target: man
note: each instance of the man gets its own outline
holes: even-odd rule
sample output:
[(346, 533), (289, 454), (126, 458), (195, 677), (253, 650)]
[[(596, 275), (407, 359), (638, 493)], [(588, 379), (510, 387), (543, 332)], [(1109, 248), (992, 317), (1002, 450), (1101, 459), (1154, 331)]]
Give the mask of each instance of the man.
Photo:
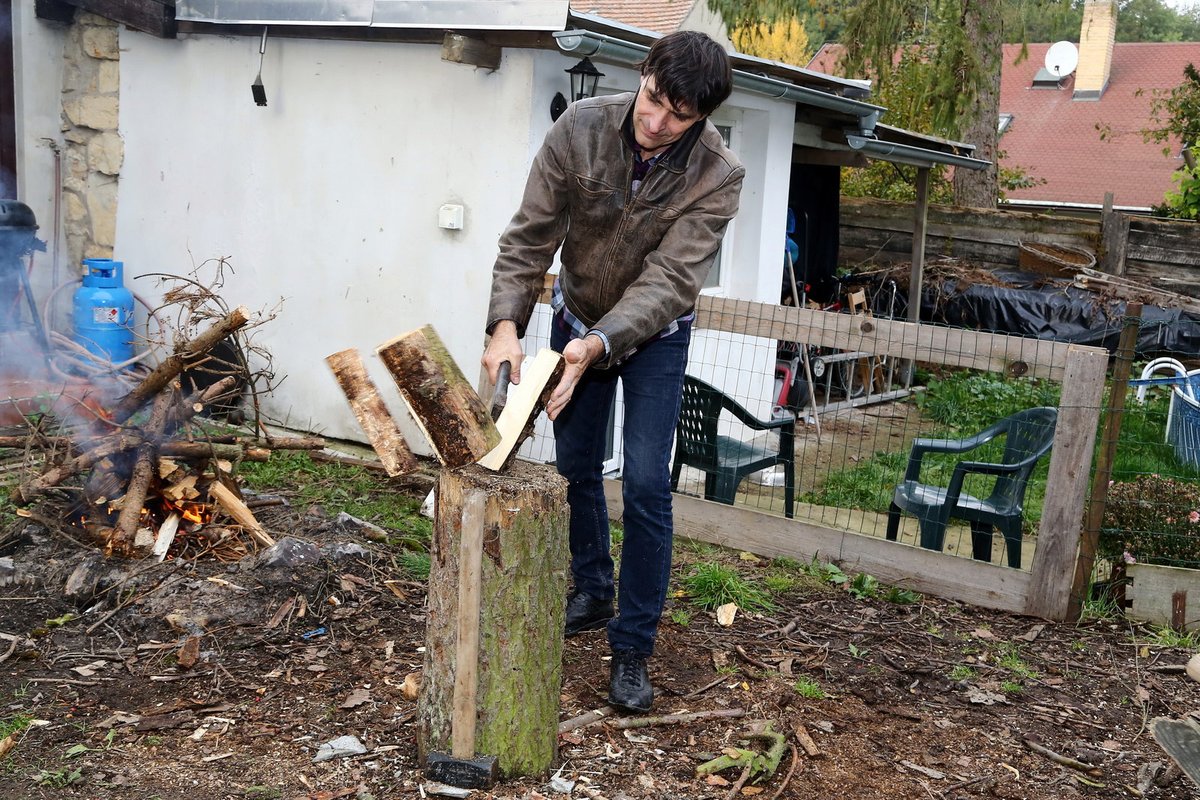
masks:
[[(558, 471), (568, 480), (573, 588), (566, 607), (566, 636), (607, 625), (612, 656), (609, 703), (630, 711), (649, 711), (654, 696), (645, 662), (652, 654), (669, 581), (673, 532), (669, 472), (671, 445), (679, 411), (694, 306), (729, 221), (736, 214), (744, 169), (707, 118), (732, 92), (731, 70), (727, 53), (708, 36), (687, 30), (658, 39), (641, 65), (638, 92), (584, 99), (571, 105), (552, 127), (532, 165), (522, 203), (499, 242), (487, 327), (491, 338), (482, 360), (493, 381), (502, 362), (511, 362), (513, 383), (520, 382), (521, 338), (554, 255), (561, 245), (561, 271), (554, 286), (551, 346), (564, 355), (565, 371), (546, 408), (554, 425)], [(617, 616), (612, 608), (615, 591), (602, 472), (607, 424), (619, 378), (624, 390), (623, 473), (624, 531)]]

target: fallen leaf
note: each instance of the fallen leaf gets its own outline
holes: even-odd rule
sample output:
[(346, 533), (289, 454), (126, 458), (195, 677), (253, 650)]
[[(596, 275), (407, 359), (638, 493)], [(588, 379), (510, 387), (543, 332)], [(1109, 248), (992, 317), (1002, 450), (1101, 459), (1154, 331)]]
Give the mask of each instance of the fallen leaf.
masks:
[(745, 796), (752, 796), (757, 795), (763, 793), (764, 789), (760, 787), (754, 787), (748, 786), (741, 789), (741, 794)]
[(1030, 630), (1018, 637), (1016, 637), (1032, 643), (1040, 634), (1044, 630), (1045, 626), (1044, 624), (1039, 624), (1033, 626)]
[(196, 636), (189, 636), (185, 641), (183, 645), (177, 653), (177, 661), (178, 665), (186, 669), (193, 667), (199, 660), (200, 646), (200, 638)]
[(1150, 701), (1151, 696), (1148, 690), (1140, 685), (1135, 688), (1135, 697), (1140, 704), (1145, 705)]
[(738, 610), (737, 603), (728, 603), (721, 606), (716, 609), (716, 619), (718, 624), (723, 627), (728, 627), (732, 626)]
[(282, 621), (294, 608), (296, 604), (296, 597), (294, 596), (284, 601), (272, 616), (265, 626), (267, 629), (272, 629), (278, 626)]
[(761, 559), (754, 554), (746, 551), (741, 551), (738, 556), (740, 561), (745, 561), (755, 563), (759, 562)]
[(91, 677), (97, 672), (105, 667), (107, 662), (101, 660), (95, 661), (88, 664), (71, 668), (71, 670), (83, 677)]
[(15, 747), (16, 741), (16, 733), (12, 733), (0, 741), (0, 759), (2, 759)]
[(729, 781), (719, 775), (711, 774), (706, 777), (705, 782), (711, 786), (721, 786), (721, 787), (730, 785)]
[(979, 639), (996, 639), (995, 635), (989, 630), (982, 628), (977, 628), (972, 633), (972, 637)]
[(369, 701), (371, 697), (369, 690), (362, 688), (355, 688), (346, 698), (339, 707), (343, 709), (350, 709), (355, 708)]
[(401, 690), (402, 695), (406, 700), (414, 701), (419, 697), (421, 675), (418, 671), (406, 675)]

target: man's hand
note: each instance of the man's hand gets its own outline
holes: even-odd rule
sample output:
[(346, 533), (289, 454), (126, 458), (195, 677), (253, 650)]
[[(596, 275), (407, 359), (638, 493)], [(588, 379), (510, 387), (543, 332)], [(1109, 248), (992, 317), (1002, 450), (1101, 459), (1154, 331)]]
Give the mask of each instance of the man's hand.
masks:
[(563, 351), (565, 366), (562, 377), (550, 397), (546, 410), (549, 419), (554, 420), (571, 399), (575, 387), (589, 366), (605, 356), (604, 342), (597, 336), (589, 335), (581, 339), (574, 339), (567, 344)]
[(515, 385), (520, 383), (520, 370), (524, 354), (518, 337), (515, 323), (510, 320), (502, 320), (497, 323), (493, 329), (489, 342), (482, 357), (481, 362), (488, 372), (490, 382), (494, 385), (497, 381), (499, 365), (507, 360), (511, 365), (510, 382)]

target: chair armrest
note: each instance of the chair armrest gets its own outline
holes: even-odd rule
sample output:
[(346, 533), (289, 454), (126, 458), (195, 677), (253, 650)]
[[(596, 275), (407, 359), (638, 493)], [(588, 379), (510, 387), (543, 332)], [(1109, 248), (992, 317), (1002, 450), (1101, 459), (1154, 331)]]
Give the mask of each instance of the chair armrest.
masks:
[(961, 439), (942, 439), (920, 438), (914, 439), (911, 449), (907, 468), (905, 474), (905, 480), (918, 480), (922, 461), (926, 453), (958, 454), (972, 450), (992, 440), (1006, 428), (1003, 424), (996, 424), (973, 436)]
[(755, 430), (768, 430), (795, 425), (795, 417), (787, 417), (766, 421), (761, 420), (755, 417), (735, 400), (726, 395), (722, 395), (722, 406), (741, 422)]

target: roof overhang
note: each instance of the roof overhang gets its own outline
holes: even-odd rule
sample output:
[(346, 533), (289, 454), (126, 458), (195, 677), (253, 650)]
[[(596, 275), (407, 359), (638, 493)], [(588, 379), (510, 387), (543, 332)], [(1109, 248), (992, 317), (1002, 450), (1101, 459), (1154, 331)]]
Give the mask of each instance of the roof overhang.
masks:
[(176, 20), (231, 25), (316, 26), (469, 30), (519, 30), (556, 31), (565, 27), (569, 10), (569, 0), (176, 0)]

